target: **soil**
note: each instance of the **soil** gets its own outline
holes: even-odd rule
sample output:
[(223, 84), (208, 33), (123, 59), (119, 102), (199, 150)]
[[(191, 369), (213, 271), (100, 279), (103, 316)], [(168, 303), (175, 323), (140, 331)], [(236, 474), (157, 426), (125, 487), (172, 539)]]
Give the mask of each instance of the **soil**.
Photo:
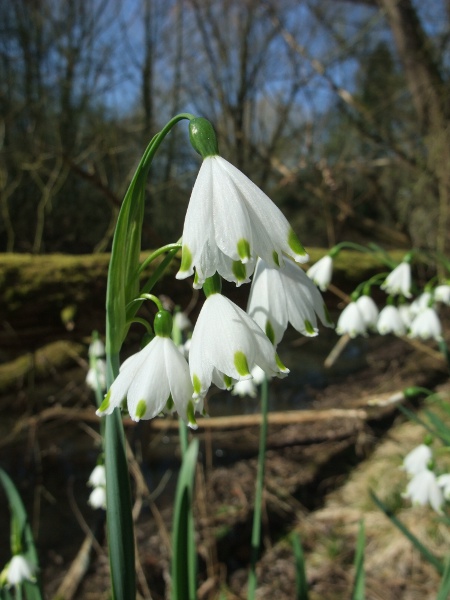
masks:
[[(365, 518), (367, 534), (366, 554), (367, 600), (400, 598), (407, 600), (435, 598), (439, 577), (375, 506), (368, 495), (369, 487), (398, 505), (405, 480), (398, 476), (402, 456), (422, 439), (424, 431), (417, 427), (413, 434), (403, 428), (411, 426), (398, 408), (399, 403), (419, 411), (423, 397), (405, 401), (400, 391), (410, 386), (438, 387), (443, 395), (449, 392), (448, 371), (433, 343), (414, 345), (401, 339), (374, 337), (366, 353), (364, 367), (323, 387), (308, 386), (308, 407), (291, 413), (285, 424), (270, 422), (267, 443), (263, 522), (263, 538), (258, 566), (258, 599), (295, 599), (295, 564), (290, 535), (297, 531), (304, 546), (311, 600), (351, 598), (354, 553), (359, 520)], [(24, 391), (14, 392), (15, 415), (6, 414), (0, 452), (3, 467), (15, 475), (32, 521), (41, 558), (42, 576), (47, 598), (98, 600), (109, 598), (109, 570), (105, 544), (103, 511), (88, 509), (86, 481), (99, 450), (98, 422), (92, 412), (92, 397), (84, 384), (85, 368), (78, 367), (56, 374), (47, 382), (43, 400), (37, 400)], [(195, 512), (199, 571), (198, 599), (246, 598), (259, 426), (230, 424), (224, 419), (222, 428), (201, 426), (193, 435), (200, 439), (201, 449), (196, 482)], [(142, 471), (131, 465), (138, 558), (137, 578), (140, 598), (163, 600), (169, 596), (170, 537), (173, 495), (179, 461), (176, 430), (168, 419), (166, 428), (149, 422), (139, 427), (126, 423), (127, 436)], [(444, 555), (448, 539), (428, 509), (419, 509), (423, 531), (440, 529), (432, 541), (437, 555)], [(390, 464), (373, 476), (373, 464), (381, 464), (379, 455), (385, 443), (390, 443)], [(20, 412), (20, 424), (11, 422)], [(275, 382), (271, 393), (279, 393)], [(8, 527), (3, 519), (0, 528)]]

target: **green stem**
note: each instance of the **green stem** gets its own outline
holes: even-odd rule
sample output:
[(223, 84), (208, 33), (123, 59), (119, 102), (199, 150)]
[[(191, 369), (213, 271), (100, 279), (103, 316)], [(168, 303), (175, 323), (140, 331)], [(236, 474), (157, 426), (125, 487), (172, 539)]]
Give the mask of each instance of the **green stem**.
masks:
[(176, 242), (178, 243), (173, 243), (165, 245), (152, 253), (142, 262), (138, 269), (138, 277), (142, 273), (145, 268), (158, 257), (162, 254), (166, 253), (170, 250), (177, 250), (181, 249), (181, 242)]
[(267, 437), (268, 421), (268, 382), (266, 377), (261, 385), (261, 408), (262, 420), (260, 432), (257, 473), (253, 521), (251, 544), (250, 570), (248, 580), (248, 600), (253, 600), (255, 596), (257, 582), (256, 573), (256, 564), (258, 559), (261, 539), (261, 520), (265, 467), (265, 457)]

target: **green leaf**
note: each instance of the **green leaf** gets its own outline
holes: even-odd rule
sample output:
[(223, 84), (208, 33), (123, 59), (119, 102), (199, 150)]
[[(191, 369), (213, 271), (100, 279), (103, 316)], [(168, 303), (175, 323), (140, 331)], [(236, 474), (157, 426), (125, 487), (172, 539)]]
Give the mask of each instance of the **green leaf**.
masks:
[(355, 565), (355, 579), (352, 597), (352, 600), (365, 600), (365, 577), (364, 564), (365, 542), (365, 534), (364, 521), (361, 520), (359, 530), (354, 563)]
[(196, 600), (196, 579), (197, 571), (196, 554), (194, 534), (194, 523), (192, 507), (194, 482), (199, 444), (198, 439), (194, 439), (190, 444), (184, 455), (179, 475), (175, 499), (172, 546), (172, 600)]
[(291, 538), (295, 560), (296, 572), (296, 600), (308, 600), (309, 597), (308, 592), (308, 586), (306, 574), (306, 567), (303, 550), (300, 537), (297, 533), (294, 533)]
[(450, 557), (447, 557), (446, 561), (445, 568), (436, 600), (447, 600), (450, 596)]
[(391, 521), (413, 544), (422, 555), (424, 559), (428, 561), (437, 571), (442, 576), (444, 569), (442, 562), (424, 545), (420, 541), (396, 516), (392, 514), (385, 504), (379, 499), (373, 491), (370, 491), (370, 496), (374, 502)]

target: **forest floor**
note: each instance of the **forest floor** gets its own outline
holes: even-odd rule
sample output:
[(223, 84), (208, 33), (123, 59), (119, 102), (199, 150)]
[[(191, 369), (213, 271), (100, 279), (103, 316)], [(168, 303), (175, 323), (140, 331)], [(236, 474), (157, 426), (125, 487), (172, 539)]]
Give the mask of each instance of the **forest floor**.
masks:
[[(295, 596), (295, 564), (291, 541), (292, 532), (299, 534), (305, 553), (310, 600), (347, 599), (351, 597), (354, 552), (360, 519), (364, 519), (366, 530), (366, 565), (367, 600), (434, 600), (440, 578), (374, 504), (369, 493), (372, 489), (439, 557), (446, 555), (450, 536), (442, 521), (427, 508), (412, 508), (400, 497), (407, 480), (399, 468), (406, 453), (423, 440), (424, 429), (407, 421), (397, 407), (400, 402), (420, 412), (422, 399), (403, 401), (400, 391), (411, 385), (427, 386), (449, 397), (448, 369), (432, 343), (413, 345), (397, 338), (377, 338), (367, 353), (365, 367), (321, 389), (309, 389), (310, 402), (305, 410), (272, 414), (268, 431), (263, 519), (263, 541), (258, 568), (258, 599), (294, 600)], [(47, 403), (28, 417), (28, 426), (14, 429), (0, 446), (0, 461), (21, 479), (20, 488), (30, 514), (41, 555), (43, 581), (48, 598), (91, 600), (106, 600), (109, 596), (109, 570), (105, 544), (103, 512), (88, 509), (86, 480), (99, 448), (98, 428), (88, 391), (82, 391), (84, 374), (79, 370), (58, 376), (59, 396), (46, 395)], [(245, 599), (249, 557), (259, 429), (256, 416), (244, 416), (241, 423), (225, 418), (203, 425), (193, 434), (200, 439), (201, 449), (196, 482), (195, 512), (199, 571), (199, 599)], [(170, 573), (170, 538), (173, 495), (178, 465), (177, 432), (170, 420), (158, 420), (154, 426), (149, 421), (140, 429), (126, 422), (127, 436), (136, 458), (131, 463), (137, 543), (139, 598), (162, 600), (168, 597)], [(77, 411), (71, 413), (74, 395), (78, 398)], [(36, 418), (47, 411), (48, 418)], [(271, 393), (278, 394), (276, 384)]]

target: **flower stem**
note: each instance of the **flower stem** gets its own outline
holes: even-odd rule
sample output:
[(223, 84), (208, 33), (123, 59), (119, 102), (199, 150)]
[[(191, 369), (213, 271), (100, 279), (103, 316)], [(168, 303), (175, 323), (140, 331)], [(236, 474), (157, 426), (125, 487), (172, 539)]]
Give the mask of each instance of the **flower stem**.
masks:
[(251, 549), (250, 570), (248, 580), (248, 592), (247, 596), (248, 600), (253, 600), (255, 596), (257, 582), (256, 573), (256, 565), (259, 554), (261, 535), (261, 520), (263, 492), (265, 469), (265, 457), (267, 437), (268, 421), (268, 383), (267, 378), (264, 378), (261, 388), (261, 408), (262, 420), (260, 432), (257, 473), (252, 533), (251, 542)]

